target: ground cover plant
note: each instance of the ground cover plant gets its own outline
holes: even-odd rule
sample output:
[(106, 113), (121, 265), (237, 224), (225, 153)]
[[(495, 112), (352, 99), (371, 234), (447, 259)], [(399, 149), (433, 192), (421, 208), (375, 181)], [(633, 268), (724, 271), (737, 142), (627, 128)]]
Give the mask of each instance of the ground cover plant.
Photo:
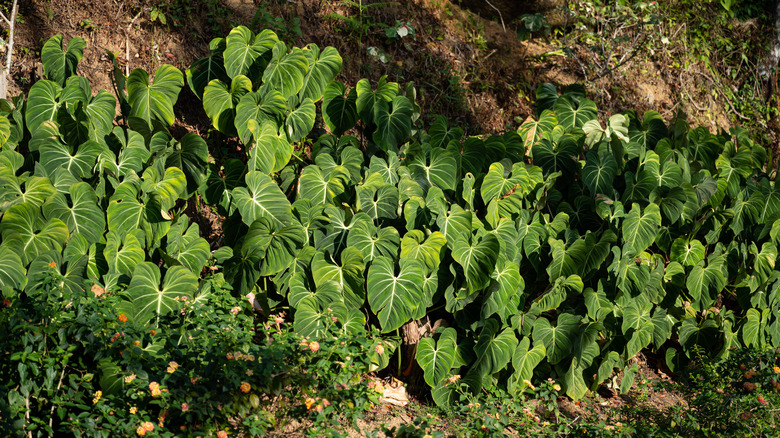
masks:
[[(600, 121), (597, 108), (577, 85), (561, 91), (549, 83), (537, 89), (537, 117), (502, 135), (468, 137), (442, 117), (423, 130), (414, 85), (364, 79), (352, 86), (335, 81), (343, 59), (333, 47), (288, 47), (273, 31), (237, 27), (210, 43), (210, 54), (184, 71), (164, 64), (152, 74), (138, 68), (126, 76), (116, 63), (113, 73), (114, 93), (93, 90), (76, 72), (85, 41), (54, 36), (41, 50), (45, 79), (0, 107), (0, 282), (4, 303), (0, 317), (7, 328), (0, 369), (2, 426), (21, 435), (224, 435), (228, 430), (259, 434), (276, 426), (268, 396), (281, 393), (294, 400), (289, 412), (323, 421), (351, 420), (376, 401), (379, 393), (361, 376), (385, 368), (408, 378), (418, 370), (435, 403), (446, 409), (478, 404), (485, 393), (519, 398), (532, 394), (546, 403), (536, 409), (549, 422), (558, 417), (557, 394), (580, 400), (617, 372), (623, 394), (631, 389), (638, 369), (631, 359), (645, 349), (662, 354), (669, 370), (682, 370), (703, 352), (716, 361), (727, 359), (734, 348), (780, 348), (777, 247), (780, 236), (780, 203), (769, 153), (739, 129), (717, 134), (689, 126), (681, 113), (668, 126), (657, 112), (615, 114)], [(174, 107), (185, 86), (200, 99), (215, 133), (210, 144), (193, 132), (173, 137)], [(191, 203), (225, 217), (225, 235), (220, 242), (207, 242), (185, 211)], [(508, 405), (495, 420), (513, 419), (523, 406)], [(484, 433), (500, 433), (501, 422), (485, 425)], [(425, 320), (437, 329), (421, 330)]]

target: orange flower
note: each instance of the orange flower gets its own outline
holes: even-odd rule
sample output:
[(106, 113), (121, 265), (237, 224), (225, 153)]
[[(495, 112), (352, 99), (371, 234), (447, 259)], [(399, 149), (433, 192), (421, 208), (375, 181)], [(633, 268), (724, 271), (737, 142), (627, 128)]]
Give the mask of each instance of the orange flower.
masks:
[(152, 431), (154, 428), (154, 424), (151, 422), (147, 422), (149, 421), (142, 423), (142, 427), (148, 432)]
[(217, 437), (220, 438), (226, 438), (228, 437), (228, 433), (226, 431), (222, 430), (217, 433)]
[(51, 268), (55, 268), (57, 267), (57, 263), (55, 262), (51, 262), (47, 265)]
[(156, 382), (151, 382), (149, 385), (150, 392), (153, 397), (158, 397), (160, 396), (162, 392), (158, 383)]
[(151, 330), (150, 331), (151, 336), (155, 336), (157, 333), (157, 331), (153, 329)]
[(124, 323), (125, 322), (127, 322), (127, 316), (123, 314), (120, 314), (118, 317), (119, 320)]
[(175, 361), (170, 361), (168, 366), (167, 371), (170, 375), (171, 374), (175, 372), (179, 366)]
[(313, 352), (315, 352), (319, 350), (320, 346), (318, 342), (317, 341), (313, 341), (309, 343), (309, 349)]
[(138, 426), (138, 428), (136, 430), (137, 435), (142, 436), (144, 436), (146, 433), (146, 431), (143, 426)]
[(762, 395), (760, 395), (757, 397), (757, 401), (763, 405), (767, 405), (768, 403)]
[(305, 404), (307, 408), (307, 410), (311, 410), (312, 406), (314, 405), (315, 401), (313, 398), (306, 398), (305, 400)]
[(780, 367), (778, 366), (774, 366), (773, 368), (773, 372), (776, 374), (780, 374)]
[(242, 382), (240, 388), (242, 392), (247, 393), (251, 390), (251, 385), (247, 382)]

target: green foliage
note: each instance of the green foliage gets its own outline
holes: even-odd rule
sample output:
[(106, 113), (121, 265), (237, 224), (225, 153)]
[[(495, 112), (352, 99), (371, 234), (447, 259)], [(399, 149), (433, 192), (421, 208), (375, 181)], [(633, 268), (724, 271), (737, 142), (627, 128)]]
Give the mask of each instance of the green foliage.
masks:
[[(485, 391), (501, 390), (515, 396), (548, 377), (556, 381), (546, 394), (549, 403), (559, 392), (579, 400), (618, 370), (623, 370), (622, 391), (629, 391), (637, 370), (629, 360), (645, 348), (664, 353), (670, 368), (680, 367), (703, 349), (724, 360), (734, 347), (778, 347), (780, 342), (776, 264), (780, 232), (780, 198), (763, 169), (768, 155), (740, 129), (716, 135), (689, 126), (680, 114), (667, 127), (658, 114), (627, 112), (599, 122), (596, 105), (575, 85), (560, 95), (552, 84), (538, 89), (540, 118), (503, 135), (467, 137), (440, 118), (427, 133), (420, 124), (414, 89), (381, 78), (375, 86), (364, 78), (352, 89), (333, 81), (342, 64), (335, 48), (289, 48), (272, 32), (239, 27), (211, 43), (211, 54), (187, 70), (187, 84), (200, 96), (214, 130), (233, 137), (246, 153), (244, 161), (216, 153), (194, 133), (177, 140), (168, 132), (185, 75), (173, 66), (161, 66), (151, 80), (144, 70), (114, 74), (126, 124), (114, 126), (105, 94), (93, 96), (85, 80), (71, 75), (62, 86), (47, 79), (34, 84), (28, 97), (0, 104), (4, 142), (0, 151), (0, 289), (11, 307), (1, 312), (16, 335), (5, 337), (14, 362), (0, 369), (4, 382), (31, 381), (33, 386), (5, 387), (13, 419), (23, 431), (47, 430), (39, 420), (57, 410), (57, 430), (86, 432), (110, 427), (106, 408), (99, 426), (89, 422), (89, 399), (138, 404), (139, 415), (128, 426), (168, 411), (169, 418), (245, 418), (250, 429), (265, 427), (267, 415), (249, 416), (251, 399), (213, 397), (241, 387), (242, 376), (263, 370), (265, 380), (242, 381), (267, 393), (281, 389), (277, 362), (268, 369), (230, 366), (223, 357), (292, 358), (292, 343), (253, 343), (237, 298), (247, 296), (266, 315), (288, 309), (295, 334), (281, 338), (305, 337), (309, 352), (324, 350), (361, 360), (349, 373), (328, 360), (309, 365), (336, 384), (355, 388), (355, 373), (384, 369), (399, 341), (392, 332), (434, 313), (450, 327), (421, 342), (416, 359), (437, 403), (446, 407)], [(226, 217), (220, 243), (203, 240), (184, 213), (187, 201), (197, 196)], [(313, 415), (337, 415), (338, 388), (327, 394), (318, 386), (305, 403)], [(192, 392), (176, 371), (163, 373), (166, 362), (196, 363), (192, 376), (209, 375), (207, 390)], [(74, 372), (61, 366), (71, 344), (81, 359)], [(188, 400), (211, 403), (190, 417), (180, 406)], [(22, 408), (33, 392), (41, 402), (33, 419)], [(372, 354), (363, 351), (373, 329), (383, 334)], [(139, 381), (170, 389), (149, 398)], [(316, 103), (322, 99), (325, 126), (320, 126)], [(352, 395), (365, 406), (370, 398), (365, 390)], [(130, 372), (137, 376), (136, 386), (121, 383)], [(315, 126), (333, 131), (309, 138)], [(52, 384), (57, 374), (69, 376), (61, 386)], [(211, 408), (221, 400), (228, 407), (219, 413)], [(29, 371), (18, 364), (38, 360)]]

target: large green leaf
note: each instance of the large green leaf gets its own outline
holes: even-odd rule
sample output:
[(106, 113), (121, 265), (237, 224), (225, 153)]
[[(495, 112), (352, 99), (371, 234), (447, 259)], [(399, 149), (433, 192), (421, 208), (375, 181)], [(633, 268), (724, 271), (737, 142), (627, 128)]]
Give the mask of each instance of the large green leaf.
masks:
[(438, 267), (443, 255), (446, 243), (446, 239), (442, 233), (438, 232), (432, 232), (427, 238), (422, 230), (411, 230), (405, 234), (401, 242), (400, 258), (412, 258), (420, 261), (426, 266), (426, 272), (431, 272)]
[(577, 169), (577, 164), (582, 148), (576, 137), (567, 134), (555, 141), (548, 135), (544, 136), (539, 140), (535, 142), (532, 148), (533, 159), (533, 163), (541, 167), (546, 174), (562, 171), (573, 173)]
[(319, 101), (323, 96), (324, 91), (340, 72), (342, 65), (342, 59), (336, 48), (328, 46), (321, 51), (315, 43), (309, 43), (303, 51), (308, 61), (309, 68), (304, 78), (303, 85), (299, 93), (299, 100), (302, 101), (308, 98), (314, 102)]
[(533, 348), (530, 350), (530, 337), (524, 337), (519, 343), (515, 349), (512, 356), (512, 365), (514, 369), (514, 373), (511, 378), (514, 387), (518, 389), (524, 387), (523, 382), (526, 380), (530, 381), (533, 376), (533, 371), (536, 367), (546, 356), (546, 350), (543, 344), (540, 342), (535, 343)]
[(96, 161), (102, 150), (101, 145), (91, 140), (85, 142), (74, 148), (62, 143), (58, 138), (48, 138), (39, 143), (40, 160), (43, 166), (48, 172), (52, 173), (59, 168), (64, 168), (75, 177), (80, 178), (87, 178), (93, 176), (93, 171)]
[(41, 80), (34, 83), (28, 94), (27, 110), (25, 117), (27, 128), (31, 133), (35, 133), (40, 125), (45, 122), (56, 120), (56, 116), (61, 104), (59, 101), (59, 97), (62, 90), (60, 86), (53, 82), (45, 80)]
[(204, 90), (203, 97), (203, 107), (207, 116), (211, 119), (213, 127), (229, 136), (235, 136), (237, 133), (235, 126), (236, 108), (242, 97), (248, 93), (252, 92), (252, 83), (250, 79), (243, 75), (239, 75), (232, 78), (229, 86), (219, 79), (214, 79), (208, 83)]
[(492, 200), (502, 198), (518, 190), (522, 193), (524, 187), (529, 186), (530, 180), (527, 171), (523, 163), (516, 163), (510, 167), (506, 159), (504, 162), (494, 163), (490, 165), (487, 175), (485, 175), (481, 188), (482, 199), (486, 205)]
[(43, 66), (44, 75), (49, 79), (61, 85), (65, 84), (66, 79), (71, 76), (76, 74), (78, 63), (82, 58), (84, 49), (86, 46), (85, 41), (80, 37), (74, 37), (68, 42), (67, 49), (63, 51), (63, 39), (62, 35), (53, 35), (44, 45), (41, 51), (41, 59)]
[(270, 51), (279, 40), (277, 36), (273, 31), (266, 29), (261, 32), (256, 36), (247, 28), (243, 26), (239, 26), (232, 29), (226, 39), (226, 46), (224, 52), (224, 64), (227, 75), (232, 78), (239, 75), (245, 75), (252, 79), (253, 83), (258, 83), (267, 62), (263, 55)]
[(0, 222), (0, 234), (2, 238), (2, 245), (17, 253), (25, 266), (37, 256), (48, 251), (61, 251), (69, 235), (67, 225), (59, 219), (55, 218), (45, 220), (40, 211), (40, 207), (27, 203), (22, 203), (13, 206), (6, 210)]
[(312, 258), (311, 270), (315, 285), (319, 288), (328, 282), (335, 281), (342, 292), (344, 303), (351, 308), (360, 309), (365, 301), (365, 289), (363, 275), (365, 264), (363, 257), (359, 250), (349, 246), (341, 252), (339, 261), (327, 253), (319, 252)]
[(280, 171), (286, 166), (292, 155), (293, 147), (284, 137), (279, 135), (277, 131), (276, 126), (273, 122), (263, 121), (262, 125), (258, 125), (253, 119), (248, 120), (248, 127), (252, 137), (250, 155), (248, 165), (249, 172), (256, 170), (268, 174)]
[(251, 241), (254, 247), (264, 248), (264, 253), (259, 264), (261, 276), (275, 275), (286, 269), (293, 261), (297, 253), (303, 248), (306, 238), (304, 228), (296, 221), (291, 221), (289, 225), (280, 227), (268, 218), (262, 217), (252, 223), (247, 233), (244, 245)]
[(673, 243), (671, 247), (670, 260), (675, 261), (684, 266), (688, 266), (693, 267), (705, 258), (705, 248), (700, 241), (693, 239), (690, 241), (684, 238), (678, 238)]
[(570, 354), (572, 350), (572, 340), (578, 328), (579, 316), (564, 313), (559, 315), (556, 326), (554, 326), (545, 318), (538, 318), (533, 325), (533, 339), (542, 343), (546, 347), (548, 363), (553, 364), (558, 363)]
[(509, 327), (505, 328), (501, 331), (501, 325), (494, 319), (488, 319), (479, 334), (477, 342), (474, 348), (476, 358), (469, 372), (469, 377), (473, 377), (481, 381), (486, 377), (491, 375), (505, 368), (510, 361), (517, 346), (518, 342), (513, 329)]
[(124, 295), (132, 304), (133, 313), (132, 320), (137, 323), (142, 324), (149, 322), (152, 318), (156, 318), (154, 325), (156, 326), (160, 316), (164, 315), (179, 308), (178, 302), (181, 297), (192, 298), (197, 293), (198, 285), (197, 276), (187, 269), (181, 266), (174, 266), (166, 272), (164, 280), (160, 285), (161, 275), (159, 269), (156, 265), (148, 262), (137, 264), (133, 272), (131, 281)]
[(215, 164), (210, 165), (205, 191), (202, 192), (207, 203), (212, 206), (217, 206), (221, 215), (228, 216), (234, 208), (232, 190), (243, 183), (246, 170), (246, 166), (241, 160), (235, 159), (229, 159), (224, 162), (222, 168), (217, 168)]
[(309, 68), (309, 60), (302, 49), (295, 47), (288, 53), (286, 44), (282, 42), (277, 42), (272, 49), (272, 58), (263, 74), (263, 80), (264, 84), (280, 92), (286, 100), (297, 94), (302, 88), (304, 83), (304, 79)]
[(380, 256), (384, 256), (394, 259), (397, 257), (400, 244), (400, 239), (399, 234), (396, 228), (392, 227), (377, 228), (371, 221), (362, 220), (357, 222), (349, 231), (347, 239), (347, 245), (358, 249), (362, 254), (366, 261), (371, 261)]
[(597, 118), (597, 107), (593, 101), (586, 99), (582, 99), (578, 102), (570, 96), (565, 95), (556, 100), (554, 108), (559, 124), (568, 130), (576, 127), (581, 128), (587, 122)]
[(316, 115), (316, 108), (314, 103), (311, 99), (307, 97), (300, 103), (299, 107), (289, 113), (285, 122), (285, 127), (288, 140), (292, 143), (297, 142), (308, 135), (314, 126)]
[(446, 215), (439, 215), (436, 222), (440, 231), (445, 237), (449, 248), (452, 249), (458, 236), (471, 232), (472, 228), (472, 212), (462, 208), (457, 204), (452, 204), (450, 212)]
[(400, 258), (400, 269), (397, 275), (394, 261), (386, 257), (377, 257), (373, 262), (368, 271), (367, 279), (368, 301), (372, 310), (377, 314), (382, 332), (386, 333), (398, 329), (409, 320), (422, 301), (422, 286), (424, 279), (425, 267), (423, 263), (414, 259)]
[(62, 193), (57, 193), (50, 198), (43, 207), (44, 215), (48, 218), (57, 218), (63, 221), (69, 228), (71, 236), (78, 234), (84, 237), (89, 244), (95, 243), (101, 239), (106, 226), (105, 214), (98, 204), (98, 200), (95, 192), (87, 182), (79, 182), (69, 187), (69, 201)]
[(23, 289), (27, 281), (26, 271), (19, 254), (8, 245), (0, 245), (0, 289), (12, 288)]
[(139, 240), (138, 235), (141, 232), (133, 232), (121, 234), (112, 231), (106, 234), (106, 243), (103, 253), (108, 266), (109, 274), (122, 274), (131, 275), (134, 269), (137, 265), (145, 260), (145, 253), (143, 245), (143, 235)]
[(695, 308), (703, 309), (708, 307), (714, 303), (718, 295), (726, 285), (727, 281), (723, 273), (724, 256), (717, 256), (709, 259), (706, 264), (704, 260), (700, 261), (691, 271), (686, 280), (686, 286)]
[(659, 207), (655, 204), (650, 204), (645, 208), (643, 214), (639, 204), (633, 204), (632, 208), (624, 220), (621, 228), (623, 240), (630, 245), (631, 250), (631, 254), (636, 255), (648, 248), (654, 241), (658, 230), (661, 224), (661, 217)]
[(377, 126), (377, 130), (373, 136), (373, 140), (377, 144), (384, 150), (396, 150), (402, 141), (406, 140), (411, 131), (411, 118), (413, 111), (413, 107), (410, 101), (406, 97), (398, 96), (392, 100), (391, 106), (384, 99), (379, 99), (374, 105), (373, 111), (374, 115), (374, 122)]
[(248, 93), (241, 98), (236, 107), (235, 127), (242, 142), (247, 145), (250, 142), (252, 134), (249, 122), (254, 121), (258, 126), (262, 126), (266, 120), (278, 124), (282, 122), (286, 109), (286, 102), (283, 96), (277, 91), (264, 87), (256, 92)]
[(324, 95), (322, 107), (322, 117), (328, 127), (335, 135), (340, 136), (350, 129), (354, 127), (358, 120), (358, 116), (356, 103), (357, 99), (357, 92), (354, 88), (347, 93), (346, 88), (342, 82), (335, 81), (330, 83), (324, 91)]
[(166, 168), (175, 167), (180, 169), (184, 172), (187, 183), (187, 193), (190, 194), (197, 190), (206, 179), (207, 163), (209, 159), (208, 146), (203, 138), (196, 133), (191, 132), (186, 134), (182, 137), (180, 142), (176, 142), (165, 161)]
[(256, 171), (251, 171), (245, 175), (246, 187), (237, 187), (233, 191), (234, 200), (241, 214), (243, 223), (249, 225), (260, 217), (265, 217), (270, 219), (279, 226), (283, 227), (292, 220), (291, 204), (280, 190), (278, 185), (266, 174)]
[(419, 154), (415, 158), (408, 166), (412, 176), (417, 183), (426, 190), (430, 187), (434, 186), (446, 190), (453, 191), (457, 184), (457, 179), (458, 171), (456, 158), (450, 154), (446, 149), (431, 149), (427, 154)]
[(41, 206), (56, 190), (48, 178), (44, 177), (30, 177), (25, 180), (15, 177), (12, 173), (4, 176), (0, 175), (0, 208), (0, 212), (16, 204), (27, 203), (36, 206)]
[(525, 284), (518, 267), (516, 263), (500, 258), (492, 275), (492, 277), (495, 281), (491, 283), (488, 289), (488, 293), (482, 305), (481, 314), (481, 319), (486, 319), (493, 314), (497, 313), (505, 323), (518, 310), (518, 306)]
[(176, 224), (172, 225), (166, 237), (166, 241), (165, 250), (167, 255), (175, 259), (184, 266), (194, 273), (200, 273), (209, 258), (211, 254), (209, 244), (205, 239), (201, 238), (197, 224), (189, 224), (189, 219), (185, 216), (179, 218)]
[(214, 79), (218, 79), (224, 82), (228, 82), (229, 78), (225, 69), (222, 55), (225, 49), (226, 41), (222, 38), (215, 38), (209, 43), (210, 52), (209, 56), (196, 60), (185, 72), (187, 82), (190, 88), (199, 99), (203, 99), (203, 94), (207, 84)]
[(589, 152), (586, 157), (586, 164), (582, 170), (582, 176), (583, 182), (588, 188), (592, 196), (596, 196), (602, 194), (612, 198), (613, 188), (613, 181), (618, 171), (618, 167), (613, 154), (603, 148), (599, 153)]
[(485, 235), (481, 240), (477, 241), (476, 237), (466, 234), (458, 237), (453, 247), (452, 255), (456, 262), (463, 268), (467, 283), (470, 291), (475, 292), (481, 289), (490, 281), (490, 273), (494, 271), (500, 248), (499, 240), (492, 234)]
[(436, 342), (433, 338), (421, 338), (417, 350), (417, 354), (416, 359), (423, 371), (425, 380), (427, 384), (433, 387), (446, 379), (454, 365), (457, 345), (457, 332), (452, 328), (446, 328), (441, 334)]
[(142, 69), (134, 69), (127, 78), (128, 101), (131, 107), (130, 116), (139, 118), (151, 124), (155, 121), (170, 126), (175, 121), (173, 107), (177, 100), (180, 91), (184, 84), (182, 72), (174, 66), (167, 64), (163, 64), (157, 70), (153, 81), (150, 86), (148, 73)]
[(345, 182), (349, 179), (347, 174), (343, 171), (323, 172), (317, 165), (309, 165), (304, 168), (299, 179), (299, 195), (298, 199), (307, 199), (316, 205), (338, 204), (337, 200), (346, 192)]

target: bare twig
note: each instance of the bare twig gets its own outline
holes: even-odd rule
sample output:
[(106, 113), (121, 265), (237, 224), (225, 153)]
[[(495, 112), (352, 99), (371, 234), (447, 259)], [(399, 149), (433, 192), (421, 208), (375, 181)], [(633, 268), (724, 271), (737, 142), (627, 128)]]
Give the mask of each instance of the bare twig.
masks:
[(506, 33), (506, 29), (502, 16), (501, 11), (497, 8), (491, 3), (487, 0), (484, 1), (492, 8), (498, 12), (499, 16), (502, 26), (504, 32)]
[(9, 25), (9, 40), (7, 44), (7, 55), (5, 68), (0, 69), (0, 99), (5, 99), (7, 95), (7, 77), (10, 73), (14, 41), (14, 35), (15, 23), (18, 11), (18, 1), (14, 0), (11, 11), (10, 19), (0, 12), (3, 20)]

